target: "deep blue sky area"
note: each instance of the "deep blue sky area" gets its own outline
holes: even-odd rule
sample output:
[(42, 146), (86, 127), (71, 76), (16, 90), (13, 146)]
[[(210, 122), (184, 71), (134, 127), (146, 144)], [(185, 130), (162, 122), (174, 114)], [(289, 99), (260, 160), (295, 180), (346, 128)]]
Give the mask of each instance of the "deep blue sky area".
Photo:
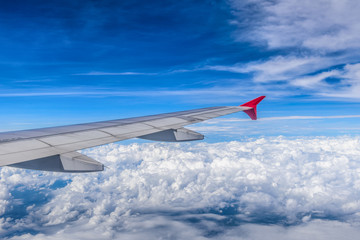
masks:
[[(286, 135), (319, 135), (357, 134), (357, 117), (352, 115), (360, 115), (357, 90), (359, 86), (357, 73), (360, 72), (356, 29), (350, 26), (352, 19), (344, 19), (343, 15), (351, 15), (346, 8), (338, 10), (330, 9), (335, 17), (331, 18), (326, 14), (319, 16), (306, 7), (291, 15), (286, 4), (274, 1), (3, 1), (0, 10), (0, 109), (1, 113), (0, 130), (4, 131), (112, 119), (219, 105), (237, 105), (261, 95), (268, 96), (259, 109), (260, 118), (299, 116), (341, 116), (341, 125), (338, 118), (322, 119), (326, 124), (318, 124), (318, 120), (308, 119), (319, 131), (297, 131), (305, 125), (304, 119), (282, 119), (290, 125)], [(273, 131), (276, 121), (265, 121), (262, 135), (275, 135), (282, 134)], [(250, 122), (239, 122), (237, 126), (256, 129), (256, 125)], [(246, 119), (245, 115), (230, 115), (230, 118)], [(340, 132), (329, 129), (345, 127)], [(347, 38), (341, 39), (345, 33)]]

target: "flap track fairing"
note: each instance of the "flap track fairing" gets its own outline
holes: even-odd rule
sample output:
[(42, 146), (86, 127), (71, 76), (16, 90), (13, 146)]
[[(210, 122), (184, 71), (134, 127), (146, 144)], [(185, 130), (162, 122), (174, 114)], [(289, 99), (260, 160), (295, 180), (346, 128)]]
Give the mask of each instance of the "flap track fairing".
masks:
[(157, 141), (174, 142), (190, 141), (199, 140), (203, 140), (205, 136), (201, 134), (185, 128), (180, 128), (178, 129), (170, 129), (150, 134), (141, 136), (138, 138), (149, 140)]

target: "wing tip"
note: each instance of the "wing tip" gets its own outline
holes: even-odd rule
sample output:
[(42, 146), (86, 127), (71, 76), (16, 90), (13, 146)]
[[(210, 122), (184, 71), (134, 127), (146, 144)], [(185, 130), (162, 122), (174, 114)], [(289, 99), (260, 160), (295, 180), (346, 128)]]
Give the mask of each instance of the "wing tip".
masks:
[(256, 106), (267, 96), (262, 96), (258, 97), (252, 100), (241, 105), (239, 106), (244, 106), (249, 107), (256, 108)]
[(251, 107), (253, 109), (244, 110), (245, 113), (253, 120), (257, 120), (257, 105), (267, 96), (261, 96), (259, 97), (254, 99), (239, 106), (247, 107)]

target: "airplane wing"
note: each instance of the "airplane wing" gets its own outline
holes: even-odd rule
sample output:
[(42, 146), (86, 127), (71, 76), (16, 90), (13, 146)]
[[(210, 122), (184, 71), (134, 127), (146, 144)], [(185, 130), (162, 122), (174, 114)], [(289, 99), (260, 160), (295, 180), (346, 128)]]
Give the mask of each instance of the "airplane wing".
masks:
[(257, 118), (256, 105), (266, 96), (262, 96), (239, 106), (234, 106), (212, 107), (193, 110), (154, 115), (116, 120), (89, 123), (29, 130), (17, 131), (0, 133), (0, 166), (8, 166), (38, 170), (62, 172), (86, 172), (103, 171), (104, 165), (97, 161), (76, 151), (83, 149), (119, 141), (132, 138), (139, 138), (158, 141), (178, 142), (183, 141), (201, 140), (205, 137), (201, 134), (182, 127), (204, 121), (213, 118), (237, 112), (243, 111), (249, 115), (251, 119), (256, 120)]

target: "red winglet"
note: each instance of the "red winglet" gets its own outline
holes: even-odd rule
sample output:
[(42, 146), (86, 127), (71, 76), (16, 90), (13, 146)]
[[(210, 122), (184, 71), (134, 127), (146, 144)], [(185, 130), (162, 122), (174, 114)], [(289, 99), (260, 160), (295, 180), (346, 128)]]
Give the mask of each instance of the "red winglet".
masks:
[(243, 104), (239, 106), (250, 107), (253, 109), (244, 110), (244, 111), (252, 120), (256, 120), (257, 118), (257, 109), (256, 111), (257, 104), (261, 102), (265, 97), (266, 96), (261, 96), (248, 102), (244, 104)]

